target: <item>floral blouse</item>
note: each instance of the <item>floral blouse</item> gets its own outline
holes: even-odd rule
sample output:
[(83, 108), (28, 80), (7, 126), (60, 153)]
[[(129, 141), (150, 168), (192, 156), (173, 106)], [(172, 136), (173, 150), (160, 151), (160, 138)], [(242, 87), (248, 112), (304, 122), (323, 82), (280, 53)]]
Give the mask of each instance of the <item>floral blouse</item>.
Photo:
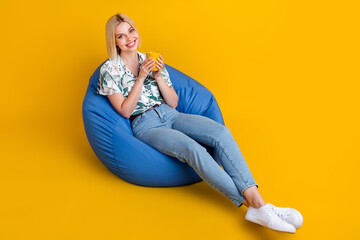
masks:
[[(97, 90), (97, 94), (106, 95), (110, 95), (121, 92), (125, 98), (129, 95), (132, 88), (137, 78), (126, 66), (123, 61), (119, 54), (114, 62), (109, 58), (103, 65), (100, 69), (100, 76), (98, 81)], [(153, 74), (153, 71), (150, 71), (143, 83), (142, 89), (137, 105), (131, 115), (139, 114), (154, 106), (152, 105), (165, 103), (162, 97), (156, 81)], [(170, 87), (172, 87), (172, 82), (170, 81), (170, 77), (164, 64), (161, 74), (161, 76), (168, 85)], [(139, 60), (138, 71), (138, 75), (142, 63), (146, 58), (146, 54), (141, 52), (137, 51)]]

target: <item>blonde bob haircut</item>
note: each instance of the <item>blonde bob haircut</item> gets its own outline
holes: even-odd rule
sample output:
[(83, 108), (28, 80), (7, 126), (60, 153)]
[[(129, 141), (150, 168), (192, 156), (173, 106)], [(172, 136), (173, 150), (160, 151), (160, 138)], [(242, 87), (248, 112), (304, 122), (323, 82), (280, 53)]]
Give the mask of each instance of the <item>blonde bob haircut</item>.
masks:
[[(139, 32), (136, 26), (136, 25), (132, 19), (126, 15), (122, 13), (118, 13), (109, 18), (106, 24), (106, 42), (107, 52), (109, 56), (113, 61), (117, 58), (117, 55), (120, 55), (121, 50), (117, 45), (116, 47), (115, 38), (115, 30), (116, 26), (120, 24), (122, 22), (126, 22), (130, 25), (139, 33)], [(139, 43), (138, 47), (140, 48), (142, 42), (141, 40), (140, 33), (139, 36)]]

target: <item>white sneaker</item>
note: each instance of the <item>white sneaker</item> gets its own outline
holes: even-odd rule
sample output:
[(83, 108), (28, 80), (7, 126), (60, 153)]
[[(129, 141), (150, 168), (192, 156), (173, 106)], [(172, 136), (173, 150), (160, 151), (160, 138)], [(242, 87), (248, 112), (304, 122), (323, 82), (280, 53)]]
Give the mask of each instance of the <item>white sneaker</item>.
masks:
[(287, 232), (291, 233), (295, 233), (296, 231), (295, 227), (281, 219), (280, 217), (276, 215), (269, 204), (267, 204), (259, 208), (254, 208), (250, 206), (249, 207), (245, 217), (246, 220), (256, 223), (274, 230)]
[(267, 203), (280, 218), (290, 224), (291, 224), (297, 229), (301, 227), (303, 222), (303, 218), (300, 212), (295, 209), (291, 208), (285, 208), (277, 207), (269, 203)]

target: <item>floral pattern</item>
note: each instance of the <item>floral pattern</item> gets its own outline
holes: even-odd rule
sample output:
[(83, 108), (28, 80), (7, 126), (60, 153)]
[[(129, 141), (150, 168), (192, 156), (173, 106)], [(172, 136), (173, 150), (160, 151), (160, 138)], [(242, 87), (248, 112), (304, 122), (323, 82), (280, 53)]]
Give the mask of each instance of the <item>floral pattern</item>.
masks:
[[(97, 90), (97, 94), (106, 95), (110, 95), (121, 92), (125, 98), (129, 95), (131, 90), (134, 85), (137, 78), (126, 66), (123, 61), (119, 54), (114, 62), (109, 58), (103, 65), (100, 69), (100, 76), (98, 81)], [(139, 114), (154, 106), (152, 105), (165, 103), (162, 97), (153, 73), (154, 72), (150, 71), (143, 84), (142, 89), (137, 105), (132, 114), (133, 115)], [(169, 75), (164, 64), (163, 70), (162, 68), (161, 76), (168, 85), (170, 87), (172, 87), (172, 83)], [(138, 76), (142, 62), (146, 59), (146, 54), (141, 52), (137, 51), (139, 60), (138, 71)]]

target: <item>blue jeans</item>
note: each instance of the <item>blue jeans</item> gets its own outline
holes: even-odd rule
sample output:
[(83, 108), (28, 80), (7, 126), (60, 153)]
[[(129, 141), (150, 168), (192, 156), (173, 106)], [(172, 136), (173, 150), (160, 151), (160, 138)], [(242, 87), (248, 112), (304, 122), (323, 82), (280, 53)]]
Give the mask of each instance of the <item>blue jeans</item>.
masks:
[[(236, 142), (227, 127), (204, 116), (181, 113), (175, 109), (166, 104), (162, 104), (147, 111), (133, 120), (131, 126), (135, 137), (151, 146), (164, 154), (174, 157), (183, 162), (189, 164), (206, 183), (230, 199), (237, 207), (241, 206), (243, 201), (246, 199), (243, 194), (244, 190), (255, 185), (258, 187)], [(198, 143), (201, 143), (215, 148), (216, 157), (217, 161), (210, 155), (206, 149)]]

